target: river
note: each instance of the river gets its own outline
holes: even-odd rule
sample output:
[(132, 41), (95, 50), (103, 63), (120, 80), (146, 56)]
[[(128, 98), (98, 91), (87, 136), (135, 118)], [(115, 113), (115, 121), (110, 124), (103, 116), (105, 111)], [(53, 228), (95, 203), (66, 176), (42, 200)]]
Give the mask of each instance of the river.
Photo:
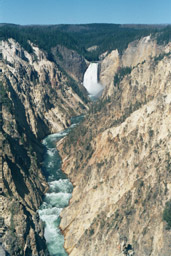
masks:
[[(64, 243), (64, 238), (59, 228), (60, 220), (60, 213), (64, 207), (68, 206), (72, 193), (73, 187), (66, 175), (61, 171), (61, 159), (58, 152), (56, 148), (56, 143), (70, 132), (83, 118), (83, 116), (79, 116), (71, 119), (71, 124), (70, 128), (58, 133), (47, 136), (43, 141), (43, 144), (46, 148), (46, 153), (44, 157), (44, 162), (43, 167), (44, 171), (47, 175), (47, 180), (49, 184), (49, 190), (46, 194), (42, 205), (39, 210), (39, 214), (41, 219), (45, 224), (45, 233), (44, 233), (50, 255), (51, 256), (64, 256), (68, 255), (65, 251), (63, 247)], [(101, 94), (103, 90), (103, 86), (98, 82), (98, 63), (91, 63), (85, 73), (84, 78), (84, 82), (83, 84), (87, 90), (91, 99), (96, 100)]]
[(46, 154), (45, 152), (43, 167), (44, 171), (47, 175), (47, 180), (49, 185), (49, 189), (45, 196), (42, 204), (39, 210), (39, 215), (41, 219), (45, 224), (45, 233), (44, 233), (50, 255), (51, 256), (66, 256), (68, 255), (65, 251), (63, 247), (64, 243), (64, 238), (59, 228), (60, 220), (60, 213), (64, 207), (68, 206), (72, 193), (73, 187), (66, 175), (62, 172), (61, 167), (61, 159), (58, 152), (56, 148), (56, 143), (70, 132), (83, 118), (83, 115), (78, 117), (72, 118), (71, 122), (71, 126), (67, 129), (61, 132), (47, 136), (43, 141), (43, 145), (44, 145), (46, 149)]

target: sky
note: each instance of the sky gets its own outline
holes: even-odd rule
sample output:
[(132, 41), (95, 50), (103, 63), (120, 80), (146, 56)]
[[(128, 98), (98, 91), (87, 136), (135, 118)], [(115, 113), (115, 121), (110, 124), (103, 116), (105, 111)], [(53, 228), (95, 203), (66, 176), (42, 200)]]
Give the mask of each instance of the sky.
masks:
[(0, 0), (0, 23), (11, 23), (24, 25), (37, 24), (75, 24), (98, 23), (132, 24), (171, 24), (171, 0)]

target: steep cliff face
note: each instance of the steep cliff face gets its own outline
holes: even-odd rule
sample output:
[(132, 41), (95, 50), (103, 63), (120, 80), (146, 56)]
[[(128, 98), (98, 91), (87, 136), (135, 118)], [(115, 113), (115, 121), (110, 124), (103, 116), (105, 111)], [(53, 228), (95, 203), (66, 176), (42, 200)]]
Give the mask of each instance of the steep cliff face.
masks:
[[(7, 93), (3, 99), (5, 100), (2, 111), (3, 115), (2, 138), (3, 180), (3, 197), (2, 195), (3, 210), (1, 218), (4, 219), (5, 234), (3, 237), (3, 244), (9, 255), (48, 255), (46, 248), (46, 244), (43, 235), (43, 227), (36, 212), (42, 200), (42, 196), (48, 188), (44, 177), (41, 170), (41, 165), (43, 154), (43, 148), (41, 144), (33, 133), (27, 121), (23, 106), (15, 94), (15, 101), (12, 99), (13, 95), (8, 98)], [(4, 85), (5, 91), (7, 89)]]
[[(14, 94), (17, 94), (25, 109), (27, 120), (34, 134), (37, 135), (39, 130), (39, 135), (41, 138), (50, 131), (55, 132), (65, 128), (69, 125), (69, 119), (71, 116), (80, 114), (86, 107), (84, 100), (86, 96), (81, 99), (78, 94), (83, 94), (76, 84), (74, 89), (70, 86), (70, 81), (59, 69), (53, 62), (47, 60), (46, 54), (33, 45), (32, 46), (34, 53), (30, 54), (22, 49), (18, 43), (11, 39), (7, 42), (3, 42), (2, 51), (5, 62), (4, 68), (5, 70), (5, 77), (7, 82)], [(74, 92), (75, 88), (78, 93)]]
[[(35, 135), (39, 132), (40, 136), (40, 130), (42, 131), (41, 138), (50, 131), (55, 132), (67, 127), (69, 118), (74, 115), (80, 114), (86, 107), (84, 100), (85, 98), (81, 99), (77, 94), (83, 94), (76, 84), (74, 89), (70, 85), (69, 87), (70, 82), (68, 78), (64, 75), (54, 63), (47, 60), (45, 53), (41, 51), (36, 47), (32, 45), (34, 52), (32, 55), (22, 49), (14, 40), (10, 39), (9, 41), (3, 43), (3, 56), (6, 61), (5, 68), (5, 75), (9, 84), (14, 91), (19, 97), (25, 108), (27, 119)], [(75, 88), (78, 93), (75, 93)]]
[(117, 50), (114, 50), (103, 59), (100, 64), (100, 81), (106, 88), (104, 92), (104, 97), (112, 95), (113, 93), (114, 76), (120, 68), (127, 67), (135, 67), (139, 64), (146, 61), (150, 60), (150, 58), (153, 58), (169, 52), (171, 51), (171, 44), (165, 45), (167, 46), (162, 45), (158, 45), (155, 39), (150, 36), (148, 36), (139, 40), (131, 42), (128, 46), (128, 48), (122, 54), (119, 54)]
[(104, 58), (100, 64), (100, 73), (99, 77), (101, 84), (102, 84), (107, 87), (113, 86), (112, 80), (113, 82), (114, 75), (117, 71), (120, 64), (120, 57), (118, 51), (119, 50), (114, 50)]
[[(167, 224), (163, 221), (162, 217), (166, 202), (171, 198), (171, 171), (170, 167), (171, 137), (171, 121), (170, 117), (171, 111), (171, 57), (169, 53), (159, 58), (152, 57), (153, 54), (149, 52), (150, 58), (134, 67), (129, 75), (125, 76), (113, 89), (111, 97), (93, 107), (89, 116), (81, 125), (75, 133), (70, 135), (59, 147), (63, 160), (63, 169), (69, 176), (74, 185), (73, 195), (69, 206), (62, 213), (61, 228), (65, 237), (65, 247), (71, 256), (82, 255), (102, 256), (116, 255), (167, 256), (171, 255), (170, 243), (171, 237), (171, 231), (167, 229)], [(118, 60), (118, 55), (115, 51), (112, 57)]]
[(41, 143), (41, 139), (49, 133), (57, 132), (67, 127), (70, 121), (70, 117), (82, 113), (88, 108), (86, 103), (88, 100), (83, 96), (80, 88), (75, 84), (71, 84), (69, 78), (52, 62), (47, 60), (46, 53), (41, 51), (35, 46), (30, 43), (33, 49), (32, 55), (22, 49), (21, 45), (10, 39), (2, 43), (2, 48), (3, 60), (2, 67), (3, 71), (2, 76), (1, 92), (2, 100), (2, 146), (3, 150), (2, 154), (3, 164), (3, 194), (2, 198), (3, 208), (3, 214), (5, 233), (3, 237), (3, 244), (7, 252), (11, 255), (39, 256), (49, 255), (46, 248), (45, 240), (43, 234), (43, 226), (37, 213), (38, 208), (42, 201), (42, 197), (48, 188), (44, 175), (42, 174), (41, 165), (43, 158), (44, 149)]
[(87, 66), (87, 61), (80, 55), (75, 51), (73, 50), (71, 50), (63, 46), (59, 45), (53, 48), (52, 47), (52, 52), (55, 59), (57, 63), (59, 63), (62, 68), (72, 77), (77, 81), (81, 82), (83, 81), (83, 77), (88, 65)]

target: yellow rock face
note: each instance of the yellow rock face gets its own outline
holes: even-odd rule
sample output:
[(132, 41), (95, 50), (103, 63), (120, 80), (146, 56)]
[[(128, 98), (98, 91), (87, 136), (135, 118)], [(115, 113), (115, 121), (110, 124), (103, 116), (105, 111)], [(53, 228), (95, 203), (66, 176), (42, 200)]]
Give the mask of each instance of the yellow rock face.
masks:
[(171, 46), (170, 42), (169, 44), (165, 46), (161, 46), (157, 45), (156, 41), (150, 38), (152, 37), (148, 36), (146, 37), (145, 37), (140, 40), (135, 41), (129, 44), (127, 49), (122, 53), (122, 55), (118, 53), (118, 50), (114, 50), (110, 53), (101, 61), (100, 66), (101, 71), (100, 72), (100, 82), (106, 87), (104, 91), (104, 97), (109, 96), (110, 96), (114, 93), (114, 89), (113, 85), (114, 77), (117, 72), (119, 68), (126, 67), (136, 67), (137, 65), (150, 60), (150, 58), (154, 58), (155, 56), (159, 56), (160, 54), (167, 53), (171, 51)]
[[(122, 59), (123, 65), (136, 66), (129, 75), (124, 77), (118, 86), (111, 95), (110, 100), (102, 109), (89, 116), (82, 126), (87, 132), (83, 136), (77, 137), (76, 145), (66, 153), (60, 148), (63, 161), (63, 169), (69, 176), (74, 185), (74, 189), (70, 204), (61, 214), (62, 220), (60, 225), (65, 237), (65, 247), (71, 256), (118, 256), (125, 255), (148, 256), (171, 256), (170, 246), (171, 234), (162, 218), (165, 203), (171, 198), (171, 171), (170, 167), (171, 149), (171, 56), (165, 56), (160, 60), (139, 56), (136, 61), (134, 56), (128, 57), (131, 51), (129, 46)], [(103, 62), (101, 70), (101, 79), (115, 71), (119, 61), (117, 51), (113, 51)], [(139, 48), (144, 49), (142, 54), (153, 57), (158, 50), (158, 46), (155, 47), (148, 37), (138, 43), (137, 53)], [(90, 155), (87, 151), (88, 145), (92, 150)], [(116, 66), (109, 66), (115, 60)], [(143, 59), (147, 61), (138, 65)], [(106, 80), (108, 86), (111, 82)], [(67, 139), (63, 147), (67, 145)]]
[(42, 202), (42, 198), (49, 188), (41, 169), (43, 160), (44, 150), (41, 141), (47, 134), (57, 132), (69, 126), (71, 116), (79, 115), (87, 106), (79, 96), (74, 91), (70, 85), (68, 77), (60, 71), (56, 64), (48, 60), (45, 53), (31, 44), (34, 53), (30, 54), (11, 38), (7, 41), (2, 42), (3, 66), (2, 80), (3, 96), (2, 112), (1, 143), (2, 147), (1, 166), (4, 172), (1, 172), (1, 183), (3, 180), (3, 193), (0, 199), (1, 203), (1, 224), (4, 231), (3, 241), (3, 246), (10, 255), (19, 255), (23, 256), (32, 255), (46, 256), (49, 255), (44, 237), (43, 225), (39, 218), (37, 211)]

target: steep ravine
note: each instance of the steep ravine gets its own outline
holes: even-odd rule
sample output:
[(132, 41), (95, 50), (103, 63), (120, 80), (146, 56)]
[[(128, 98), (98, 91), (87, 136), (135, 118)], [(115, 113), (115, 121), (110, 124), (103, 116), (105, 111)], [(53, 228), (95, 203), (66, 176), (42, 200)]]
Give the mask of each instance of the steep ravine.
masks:
[(69, 206), (62, 211), (61, 216), (62, 220), (60, 225), (65, 237), (65, 247), (70, 256), (115, 256), (127, 255), (146, 256), (171, 256), (170, 244), (171, 238), (171, 231), (167, 229), (167, 224), (162, 217), (166, 202), (171, 199), (171, 172), (170, 168), (171, 136), (171, 62), (171, 56), (168, 49), (164, 54), (157, 58), (151, 54), (149, 58), (133, 67), (130, 74), (124, 76), (119, 84), (113, 85), (113, 76), (109, 86), (110, 96), (97, 104), (92, 108), (88, 117), (75, 132), (69, 135), (58, 148), (62, 157), (63, 162), (62, 169), (70, 178), (74, 186), (72, 197)]
[[(31, 130), (26, 120), (25, 112), (22, 109), (17, 99), (14, 102), (6, 96), (5, 98), (6, 102), (3, 106), (3, 115), (2, 144), (3, 152), (2, 150), (3, 168), (3, 184), (4, 182), (2, 201), (3, 208), (2, 217), (4, 220), (5, 233), (3, 237), (3, 246), (10, 255), (49, 255), (46, 249), (46, 245), (43, 234), (43, 227), (36, 212), (42, 200), (42, 197), (48, 188), (46, 181), (42, 174), (40, 162), (42, 162), (43, 148)], [(20, 113), (18, 113), (18, 109), (20, 109)]]
[[(170, 231), (166, 229), (166, 224), (162, 219), (162, 215), (165, 204), (171, 197), (170, 174), (170, 89), (171, 73), (169, 50), (170, 46), (165, 47), (160, 50), (164, 55), (157, 59), (155, 54), (150, 54), (140, 61), (128, 58), (138, 49), (139, 41), (131, 45), (133, 52), (128, 50), (125, 60), (132, 68), (130, 74), (125, 76), (118, 84), (113, 85), (113, 78), (119, 67), (127, 64), (117, 64), (106, 57), (101, 65), (101, 72), (107, 70), (111, 63), (117, 66), (115, 70), (105, 74), (103, 83), (106, 87), (103, 96), (103, 100), (92, 107), (86, 120), (58, 146), (63, 160), (62, 170), (69, 176), (74, 186), (73, 196), (68, 207), (61, 213), (62, 221), (60, 226), (65, 237), (65, 248), (70, 255), (104, 255), (133, 255), (170, 256)], [(78, 81), (73, 80), (66, 74), (69, 70), (64, 58), (71, 53), (75, 56), (78, 68), (82, 60), (78, 55), (66, 49), (60, 49), (64, 62), (60, 64), (48, 60), (47, 53), (41, 50), (30, 42), (33, 51), (31, 55), (12, 39), (2, 42), (3, 96), (2, 121), (3, 173), (2, 217), (4, 221), (3, 226), (5, 233), (3, 237), (3, 245), (8, 253), (13, 256), (48, 256), (47, 246), (44, 237), (44, 228), (37, 211), (42, 203), (42, 199), (49, 187), (42, 171), (42, 164), (44, 152), (41, 141), (47, 134), (59, 132), (69, 126), (71, 116), (79, 115), (87, 111), (89, 107), (89, 101), (79, 79), (80, 69), (72, 71), (70, 75)], [(144, 51), (150, 40), (143, 39)]]
[(60, 213), (64, 207), (68, 206), (72, 193), (73, 187), (66, 175), (62, 172), (61, 167), (61, 159), (58, 152), (56, 148), (56, 143), (61, 143), (62, 138), (64, 137), (82, 120), (83, 116), (78, 116), (73, 118), (72, 119), (72, 125), (67, 129), (61, 132), (49, 135), (43, 140), (43, 144), (46, 148), (46, 153), (44, 157), (44, 162), (43, 167), (47, 173), (47, 177), (49, 188), (45, 196), (42, 204), (39, 210), (39, 215), (41, 219), (45, 224), (45, 230), (44, 232), (46, 241), (50, 255), (55, 256), (59, 255), (64, 256), (68, 255), (64, 249), (64, 238), (59, 228), (60, 220)]
[(2, 48), (3, 60), (2, 65), (3, 73), (1, 89), (3, 103), (2, 108), (2, 146), (3, 150), (2, 154), (3, 166), (3, 194), (1, 199), (3, 212), (2, 213), (4, 233), (3, 240), (3, 245), (6, 251), (12, 256), (45, 256), (49, 255), (44, 237), (44, 228), (37, 211), (42, 202), (42, 197), (48, 189), (48, 184), (42, 172), (42, 165), (44, 149), (40, 141), (48, 134), (58, 132), (69, 126), (71, 116), (80, 114), (88, 109), (88, 99), (86, 95), (81, 92), (81, 86), (76, 84), (71, 83), (69, 77), (64, 74), (55, 63), (48, 60), (45, 53), (31, 44), (33, 49), (33, 53), (29, 54), (16, 42), (12, 39), (7, 40), (2, 43)]
[[(58, 133), (52, 134), (48, 136), (43, 140), (43, 144), (46, 149), (46, 153), (44, 157), (44, 161), (43, 168), (47, 174), (47, 180), (49, 185), (49, 189), (45, 195), (43, 202), (39, 210), (39, 215), (41, 219), (45, 224), (45, 228), (44, 232), (48, 250), (51, 256), (57, 256), (59, 255), (64, 256), (68, 255), (64, 249), (64, 239), (62, 234), (59, 228), (60, 222), (60, 214), (63, 208), (67, 207), (72, 194), (73, 186), (67, 177), (61, 169), (61, 159), (58, 152), (56, 148), (56, 144), (62, 144), (61, 140), (67, 135), (72, 132), (74, 132), (75, 127), (83, 120), (84, 116), (77, 116), (72, 118), (72, 125), (68, 128)], [(87, 91), (92, 94), (91, 88), (93, 87), (93, 93), (95, 93), (90, 95), (97, 98), (99, 94), (99, 86), (101, 91), (103, 87), (98, 83), (98, 72), (97, 74), (98, 65), (95, 63), (89, 67), (85, 73), (84, 78), (84, 85), (88, 86)]]
[(70, 81), (69, 77), (64, 74), (55, 63), (48, 60), (45, 52), (41, 51), (39, 48), (32, 44), (33, 53), (31, 54), (26, 51), (16, 42), (12, 39), (7, 40), (9, 41), (2, 42), (2, 51), (4, 62), (4, 78), (9, 87), (13, 90), (13, 96), (15, 93), (24, 106), (24, 110), (26, 114), (27, 121), (33, 132), (37, 137), (37, 133), (41, 138), (53, 131), (53, 133), (68, 127), (68, 120), (72, 117), (70, 116), (78, 115), (87, 108), (86, 103), (88, 102), (83, 86), (81, 90), (79, 85)]

